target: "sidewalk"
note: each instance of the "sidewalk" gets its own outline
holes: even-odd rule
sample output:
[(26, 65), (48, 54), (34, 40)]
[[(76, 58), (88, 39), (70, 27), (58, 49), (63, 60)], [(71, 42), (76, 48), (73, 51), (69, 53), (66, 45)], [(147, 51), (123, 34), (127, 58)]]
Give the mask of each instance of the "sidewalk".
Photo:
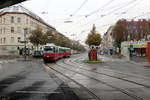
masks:
[(150, 60), (148, 61), (149, 60), (145, 57), (133, 57), (132, 56), (131, 61), (133, 61), (137, 63), (141, 64), (145, 66), (149, 66), (150, 68)]
[(105, 62), (112, 61), (110, 62), (117, 61), (123, 61), (122, 57), (117, 55), (98, 55), (98, 58)]
[[(117, 55), (98, 55), (98, 57), (104, 61), (107, 61), (105, 62), (110, 61), (125, 61), (125, 58), (123, 56)], [(141, 64), (141, 65), (150, 67), (150, 60), (148, 61), (149, 60), (145, 57), (132, 57), (131, 59), (130, 57), (130, 62), (136, 63), (137, 64)]]

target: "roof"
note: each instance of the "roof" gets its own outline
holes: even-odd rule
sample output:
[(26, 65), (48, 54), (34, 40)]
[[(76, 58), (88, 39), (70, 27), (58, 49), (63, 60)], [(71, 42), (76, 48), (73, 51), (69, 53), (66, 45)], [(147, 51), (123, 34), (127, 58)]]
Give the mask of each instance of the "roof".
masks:
[(24, 1), (27, 1), (25, 0), (0, 0), (0, 9), (2, 9), (2, 8), (10, 6), (15, 4), (20, 3)]
[(55, 28), (46, 23), (44, 20), (29, 10), (21, 5), (13, 5), (15, 6), (11, 6), (0, 10), (0, 15), (2, 15), (6, 13), (22, 13), (26, 14), (39, 21), (40, 22), (41, 22), (46, 25), (50, 28), (54, 29), (55, 31)]

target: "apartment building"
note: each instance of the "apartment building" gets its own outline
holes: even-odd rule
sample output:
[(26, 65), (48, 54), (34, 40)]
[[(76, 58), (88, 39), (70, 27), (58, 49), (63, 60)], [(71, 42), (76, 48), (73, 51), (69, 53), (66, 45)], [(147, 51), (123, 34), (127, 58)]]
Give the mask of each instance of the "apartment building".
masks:
[[(35, 28), (40, 28), (45, 32), (49, 30), (53, 30), (51, 31), (56, 32), (56, 29), (51, 26), (45, 22), (45, 21), (35, 14), (24, 7), (20, 5), (17, 5), (13, 6), (0, 10), (0, 55), (4, 55), (3, 54), (7, 55), (14, 54), (18, 54), (18, 49), (23, 48), (24, 46), (24, 44), (19, 41), (24, 41), (24, 36), (26, 33), (27, 40), (30, 35), (32, 30), (37, 29)], [(27, 46), (28, 48), (32, 48), (32, 44), (29, 42), (28, 41)]]

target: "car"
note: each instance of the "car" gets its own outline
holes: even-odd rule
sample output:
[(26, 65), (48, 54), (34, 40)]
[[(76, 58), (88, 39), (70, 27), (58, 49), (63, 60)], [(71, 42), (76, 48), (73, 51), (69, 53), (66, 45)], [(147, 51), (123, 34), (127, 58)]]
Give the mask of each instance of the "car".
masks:
[(35, 50), (32, 55), (34, 57), (42, 57), (43, 55), (43, 51), (39, 50)]

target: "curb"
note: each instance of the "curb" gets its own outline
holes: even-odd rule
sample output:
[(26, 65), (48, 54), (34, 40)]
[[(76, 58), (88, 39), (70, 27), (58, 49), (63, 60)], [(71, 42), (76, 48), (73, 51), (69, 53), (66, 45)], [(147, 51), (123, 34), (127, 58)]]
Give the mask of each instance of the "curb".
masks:
[(128, 61), (134, 64), (136, 64), (147, 67), (150, 67), (150, 64), (146, 63), (148, 64), (144, 63), (146, 64), (143, 63), (143, 64), (135, 62), (136, 61)]
[(148, 64), (144, 64), (145, 67), (150, 67), (150, 64), (146, 63)]

